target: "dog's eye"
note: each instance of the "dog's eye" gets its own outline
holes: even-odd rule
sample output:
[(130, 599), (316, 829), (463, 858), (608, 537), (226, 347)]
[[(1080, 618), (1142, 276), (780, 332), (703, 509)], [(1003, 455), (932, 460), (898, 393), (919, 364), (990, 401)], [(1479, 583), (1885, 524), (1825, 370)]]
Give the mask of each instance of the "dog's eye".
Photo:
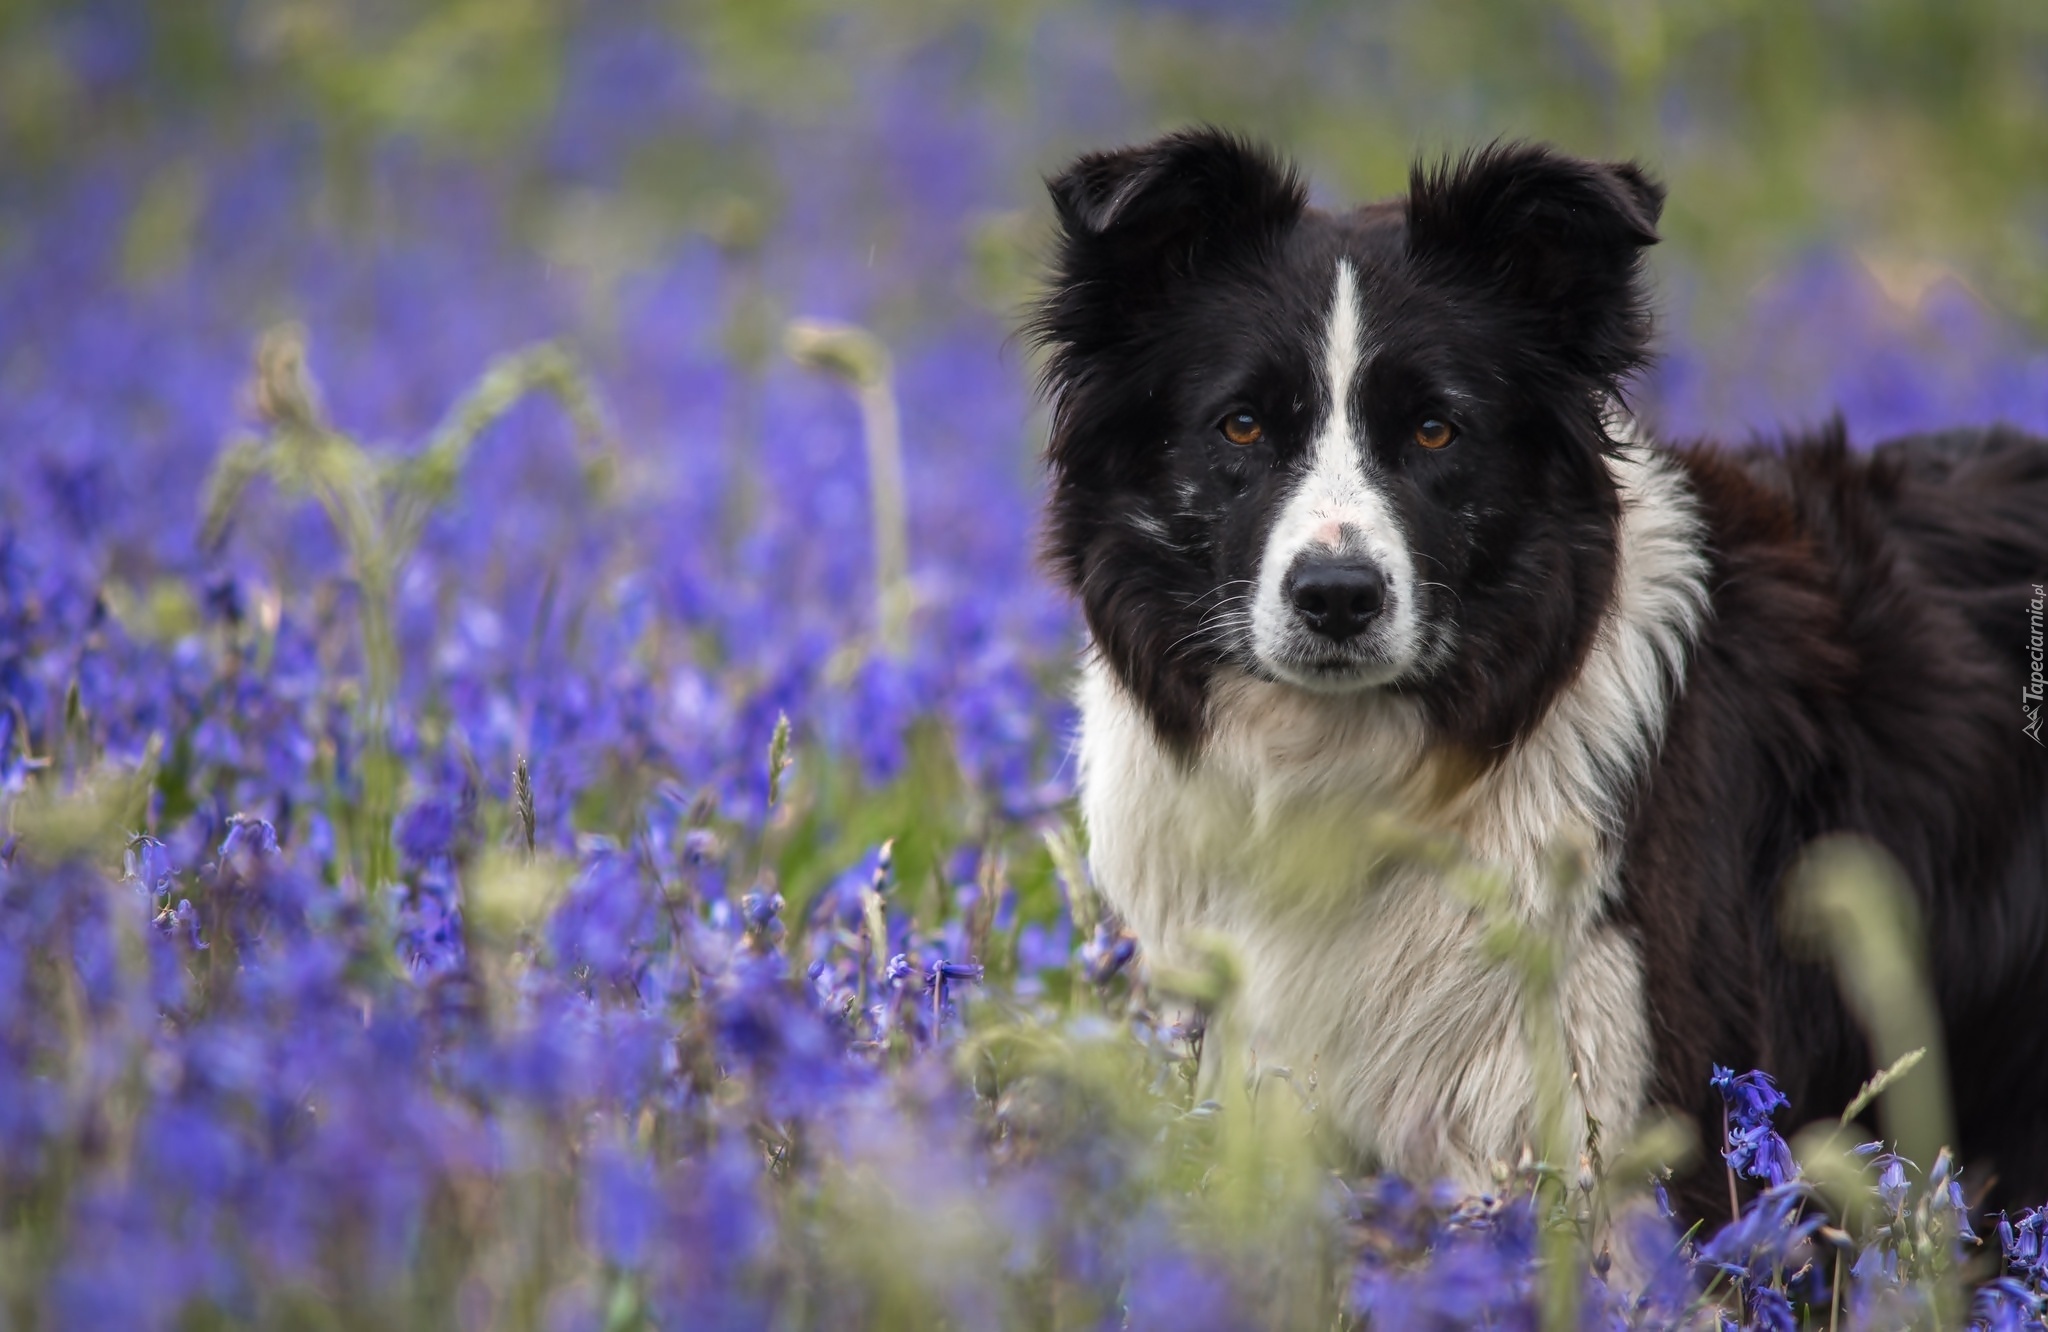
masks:
[(1219, 424), (1220, 431), (1231, 444), (1239, 446), (1248, 446), (1258, 442), (1263, 436), (1263, 428), (1255, 416), (1248, 412), (1238, 412), (1227, 415)]
[(1425, 448), (1435, 450), (1448, 446), (1457, 437), (1457, 431), (1452, 425), (1439, 419), (1432, 418), (1424, 421), (1417, 427), (1414, 433), (1415, 442)]

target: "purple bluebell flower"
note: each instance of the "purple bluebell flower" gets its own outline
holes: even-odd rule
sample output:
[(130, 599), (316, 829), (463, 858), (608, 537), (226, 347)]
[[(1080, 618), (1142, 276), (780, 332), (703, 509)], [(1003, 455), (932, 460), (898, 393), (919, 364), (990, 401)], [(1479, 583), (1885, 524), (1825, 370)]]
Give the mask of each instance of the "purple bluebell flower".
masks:
[(444, 799), (429, 799), (417, 803), (400, 818), (396, 839), (398, 848), (408, 864), (416, 867), (449, 860), (455, 852), (456, 812)]
[(278, 853), (279, 843), (275, 829), (267, 819), (240, 813), (229, 817), (227, 834), (219, 849), (221, 862), (257, 860)]
[(1887, 1210), (1895, 1215), (1903, 1213), (1910, 1191), (1910, 1181), (1906, 1171), (1911, 1162), (1893, 1153), (1887, 1153), (1878, 1157), (1874, 1163), (1880, 1171), (1874, 1191)]
[(398, 904), (395, 914), (396, 944), (399, 956), (416, 977), (425, 978), (461, 970), (466, 959), (459, 891), (451, 870), (442, 863), (416, 873), (414, 884), (397, 890)]
[(1740, 1176), (1761, 1180), (1774, 1189), (1798, 1177), (1799, 1169), (1788, 1147), (1771, 1122), (1774, 1114), (1790, 1104), (1766, 1072), (1754, 1071), (1737, 1076), (1724, 1066), (1714, 1065), (1710, 1082), (1723, 1098), (1728, 1116), (1724, 1161)]
[(1090, 982), (1103, 986), (1120, 973), (1135, 955), (1138, 944), (1134, 936), (1104, 921), (1098, 924), (1095, 934), (1081, 950), (1081, 958)]
[(684, 839), (684, 862), (692, 866), (701, 866), (715, 862), (722, 854), (722, 842), (713, 830), (702, 828), (692, 828), (686, 833)]
[(1783, 1293), (1769, 1286), (1762, 1286), (1748, 1292), (1748, 1327), (1756, 1332), (1798, 1332), (1800, 1323), (1791, 1303)]
[(1049, 926), (1036, 921), (1027, 922), (1017, 930), (1017, 966), (1021, 977), (1037, 984), (1039, 973), (1065, 971), (1073, 962), (1072, 922), (1063, 910), (1059, 917)]
[(1734, 1123), (1745, 1126), (1768, 1121), (1779, 1110), (1789, 1107), (1790, 1102), (1778, 1089), (1773, 1078), (1766, 1072), (1755, 1070), (1739, 1075), (1724, 1067), (1716, 1065), (1712, 1069), (1711, 1084), (1722, 1096)]
[(968, 962), (964, 963), (935, 958), (926, 971), (926, 989), (932, 996), (932, 1004), (935, 1021), (948, 1011), (947, 996), (951, 985), (958, 982), (979, 982), (983, 976), (983, 969), (978, 963)]
[(1799, 1168), (1787, 1144), (1768, 1122), (1744, 1127), (1731, 1126), (1724, 1158), (1739, 1175), (1762, 1181), (1769, 1187), (1778, 1187), (1799, 1177)]
[(1801, 1185), (1768, 1189), (1757, 1197), (1736, 1220), (1730, 1222), (1699, 1247), (1700, 1262), (1754, 1288), (1770, 1284), (1776, 1274), (1794, 1265), (1792, 1258), (1824, 1220), (1820, 1214), (1800, 1214), (1809, 1192)]
[(748, 937), (762, 951), (769, 951), (779, 946), (787, 931), (780, 918), (785, 905), (781, 893), (771, 890), (750, 892), (742, 896), (741, 914)]
[(2009, 1277), (1999, 1277), (1986, 1282), (1977, 1288), (1972, 1298), (1969, 1332), (2044, 1332), (2048, 1323), (2043, 1321), (2044, 1301), (2041, 1295), (2020, 1281)]
[(592, 1153), (584, 1177), (582, 1211), (591, 1247), (612, 1262), (631, 1269), (647, 1260), (663, 1224), (662, 1201), (655, 1174), (642, 1154), (620, 1144), (602, 1146)]
[(2044, 1230), (2048, 1230), (2048, 1213), (2039, 1207), (2023, 1211), (2016, 1222), (2008, 1213), (2001, 1212), (1997, 1232), (2005, 1262), (2008, 1268), (2026, 1275), (2037, 1277), (2048, 1274), (2044, 1269)]
[(1898, 1281), (1898, 1257), (1896, 1249), (1884, 1244), (1873, 1243), (1862, 1246), (1851, 1269), (1851, 1274), (1857, 1281), (1884, 1285), (1896, 1285)]
[(203, 951), (208, 947), (201, 934), (198, 912), (188, 898), (180, 898), (174, 908), (168, 907), (157, 918), (158, 925), (166, 934), (181, 938), (195, 951)]
[(1927, 1195), (1931, 1217), (1945, 1218), (1960, 1241), (1972, 1244), (1980, 1242), (1970, 1223), (1968, 1206), (1952, 1153), (1944, 1147), (1939, 1152), (1927, 1181)]

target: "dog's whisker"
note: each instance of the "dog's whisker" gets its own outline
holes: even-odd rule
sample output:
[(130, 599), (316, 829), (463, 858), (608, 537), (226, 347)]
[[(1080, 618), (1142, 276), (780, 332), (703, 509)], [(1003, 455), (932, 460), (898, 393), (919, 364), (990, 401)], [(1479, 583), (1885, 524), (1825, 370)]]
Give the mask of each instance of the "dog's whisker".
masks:
[(1221, 594), (1231, 587), (1240, 586), (1255, 586), (1254, 579), (1234, 579), (1226, 582), (1208, 591), (1191, 597), (1179, 598), (1181, 604), (1185, 606), (1194, 606)]
[(1418, 580), (1416, 586), (1439, 588), (1449, 593), (1462, 610), (1463, 606), (1462, 598), (1455, 589), (1444, 583), (1422, 580)]

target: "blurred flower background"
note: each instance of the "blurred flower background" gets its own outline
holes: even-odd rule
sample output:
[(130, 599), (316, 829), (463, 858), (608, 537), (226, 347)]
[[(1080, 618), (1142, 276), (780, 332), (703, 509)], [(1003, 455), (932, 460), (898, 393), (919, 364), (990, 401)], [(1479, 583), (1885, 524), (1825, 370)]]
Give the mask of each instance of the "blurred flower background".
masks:
[(1755, 1103), (1731, 1128), (1766, 1189), (1727, 1232), (1646, 1242), (1658, 1258), (1609, 1283), (1608, 1183), (1537, 1158), (1482, 1203), (1330, 1172), (1272, 1098), (1313, 1129), (1315, 1080), (1286, 1069), (1220, 1104), (1194, 1099), (1191, 1056), (1229, 975), (1146, 979), (1091, 898), (1067, 805), (1076, 614), (1033, 565), (1040, 429), (1016, 322), (1046, 237), (1041, 177), (1074, 153), (1206, 118), (1267, 137), (1300, 158), (1326, 204), (1401, 192), (1410, 158), (1506, 134), (1647, 162), (1672, 188), (1655, 267), (1666, 354), (1634, 404), (1663, 434), (1739, 436), (1843, 413), (1854, 437), (1997, 418), (2048, 430), (2048, 10), (2032, 0), (1787, 5), (1690, 0), (1182, 3), (364, 0), (0, 4), (0, 1327), (305, 1327), (1666, 1325), (1804, 1317), (2039, 1326), (2042, 1218), (2029, 1213), (1977, 1247), (1945, 1161), (1871, 1160), (1868, 1202), (1824, 1208)]

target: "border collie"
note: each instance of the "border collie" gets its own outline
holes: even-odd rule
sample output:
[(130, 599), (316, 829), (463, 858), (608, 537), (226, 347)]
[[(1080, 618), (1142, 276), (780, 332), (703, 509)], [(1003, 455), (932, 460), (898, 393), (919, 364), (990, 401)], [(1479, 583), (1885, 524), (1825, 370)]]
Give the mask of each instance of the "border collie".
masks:
[[(1530, 1138), (1534, 1095), (1516, 979), (1482, 955), (1480, 916), (1422, 870), (1387, 866), (1385, 820), (1447, 836), (1504, 873), (1521, 908), (1564, 915), (1560, 1002), (1577, 1114), (1619, 1136), (1652, 1105), (1718, 1125), (1711, 1065), (1771, 1070), (1802, 1114), (1835, 1114), (1873, 1069), (1826, 964), (1783, 943), (1777, 901), (1793, 858), (1816, 835), (1857, 832), (1890, 849), (1916, 889), (1949, 1056), (1961, 1145), (1979, 1181), (1997, 1173), (2003, 1197), (2048, 1196), (2048, 756), (2026, 727), (2040, 693), (2039, 585), (2048, 580), (2048, 442), (2003, 429), (1964, 430), (1852, 449), (1840, 425), (1770, 444), (1651, 447), (1618, 428), (1615, 406), (1649, 352), (1640, 252), (1655, 241), (1663, 188), (1636, 165), (1582, 162), (1536, 145), (1496, 145), (1412, 175), (1407, 197), (1335, 214), (1312, 208), (1293, 169), (1247, 141), (1207, 128), (1081, 158), (1050, 182), (1059, 229), (1052, 281), (1030, 330), (1048, 354), (1051, 563), (1082, 604), (1093, 642), (1081, 687), (1081, 797), (1098, 885), (1156, 960), (1215, 930), (1242, 950), (1243, 988), (1226, 1022), (1263, 1063), (1316, 1067), (1324, 1113), (1370, 1162), (1483, 1190)], [(1583, 847), (1588, 880), (1561, 905), (1548, 867), (1559, 844)]]

